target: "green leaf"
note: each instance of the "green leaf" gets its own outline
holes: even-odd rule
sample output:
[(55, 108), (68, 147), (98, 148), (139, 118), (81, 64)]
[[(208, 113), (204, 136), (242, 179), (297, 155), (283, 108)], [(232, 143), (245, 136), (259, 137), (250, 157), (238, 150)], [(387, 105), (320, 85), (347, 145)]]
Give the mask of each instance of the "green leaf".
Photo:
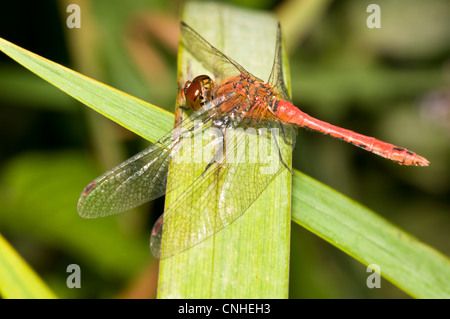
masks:
[(166, 111), (104, 84), (98, 82), (83, 75), (28, 51), (0, 38), (0, 50), (30, 70), (68, 94), (91, 108), (139, 135), (151, 141), (156, 141), (166, 132), (172, 128), (173, 115)]
[[(400, 288), (414, 297), (427, 298), (449, 298), (450, 264), (449, 259), (369, 210), (322, 184), (294, 170), (292, 212), (293, 220), (328, 241), (364, 264), (378, 264), (381, 268), (381, 274)], [(77, 73), (25, 50), (7, 41), (0, 39), (0, 49), (27, 68), (87, 105), (145, 138), (155, 141), (172, 127), (174, 116), (158, 108)], [(214, 272), (215, 279), (219, 275), (219, 280), (241, 282), (246, 286), (241, 295), (255, 296), (262, 291), (255, 283), (254, 277), (261, 278), (262, 273), (255, 269), (249, 278), (245, 278), (232, 268), (239, 255), (234, 253), (229, 255), (227, 251), (221, 251), (216, 263), (208, 264), (214, 271), (220, 266), (224, 273)], [(227, 45), (224, 51), (260, 78), (266, 79), (271, 70), (261, 70), (253, 65), (261, 59), (269, 59), (262, 53), (273, 52), (273, 40), (272, 47), (263, 52), (249, 47)], [(181, 291), (190, 296), (198, 296), (200, 287), (206, 287), (210, 281), (204, 277), (195, 278), (190, 275), (194, 270), (185, 268), (183, 264), (174, 263), (172, 267), (179, 267), (177, 280), (183, 276), (189, 277), (192, 286), (185, 286), (175, 291)], [(199, 18), (197, 22), (205, 27), (197, 30), (202, 34), (211, 28), (210, 17), (218, 14), (219, 7), (211, 8), (207, 15), (209, 19)], [(160, 296), (185, 296), (183, 295), (171, 295), (169, 289), (177, 289), (178, 281), (174, 280), (171, 286), (167, 276), (164, 286), (160, 286)], [(223, 20), (214, 18), (226, 25), (234, 38), (244, 37), (251, 29), (235, 30)], [(209, 290), (209, 296), (220, 296), (231, 295), (229, 290), (219, 286)], [(236, 242), (238, 249), (248, 250), (251, 233)], [(281, 187), (272, 189), (273, 195), (288, 201), (291, 193), (281, 191)], [(244, 224), (257, 216), (248, 211), (239, 223)], [(227, 228), (220, 232), (220, 236), (232, 240), (232, 231)], [(285, 296), (283, 288), (276, 291), (276, 296)], [(267, 259), (266, 268), (273, 267), (273, 260)], [(254, 252), (255, 258), (265, 252), (259, 249)], [(278, 286), (285, 287), (287, 280), (287, 275)], [(286, 229), (281, 231), (278, 227), (273, 232), (280, 232), (284, 238)], [(269, 249), (280, 248), (277, 244)], [(191, 282), (200, 279), (198, 284)], [(266, 211), (261, 209), (260, 215)], [(238, 53), (233, 50), (243, 50)], [(271, 66), (271, 61), (265, 63)], [(229, 269), (223, 268), (229, 264)], [(283, 270), (286, 275), (288, 269)], [(191, 23), (196, 28), (197, 24)], [(259, 55), (255, 58), (256, 51)]]
[[(169, 258), (161, 260), (158, 293), (158, 298), (286, 298), (288, 294), (288, 284), (290, 229), (290, 203), (291, 175), (285, 168), (269, 185), (243, 216), (200, 244), (186, 251)], [(211, 3), (200, 3), (192, 2), (187, 4), (182, 15), (183, 20), (214, 46), (236, 61), (257, 77), (267, 80), (273, 64), (276, 40), (277, 20), (270, 14)], [(178, 65), (179, 79), (191, 79), (199, 74), (211, 74), (181, 45)], [(181, 179), (184, 185), (190, 185), (195, 177), (178, 169), (176, 164), (172, 167), (170, 179)], [(211, 215), (219, 215), (219, 208), (206, 203), (203, 208)], [(177, 201), (179, 194), (171, 193), (166, 199), (166, 208)], [(290, 162), (292, 147), (290, 151), (284, 152), (282, 156)], [(206, 190), (213, 204), (216, 199), (213, 191)], [(184, 212), (179, 212), (189, 219), (189, 208), (183, 207)], [(164, 232), (173, 227), (176, 234), (177, 227), (165, 224)], [(204, 194), (192, 194), (191, 200), (193, 201)], [(244, 192), (251, 193), (252, 185), (240, 195), (245, 196)], [(248, 171), (241, 171), (236, 174), (246, 174)], [(245, 180), (245, 176), (234, 178)], [(218, 22), (211, 24), (210, 20)], [(201, 19), (207, 15), (208, 19)], [(280, 137), (279, 142), (284, 143)]]
[(295, 170), (293, 185), (293, 207), (292, 220), (306, 228), (366, 265), (376, 264), (380, 267), (381, 275), (412, 296), (419, 298), (450, 298), (450, 262), (448, 258), (432, 248), (426, 245), (365, 207), (330, 188)]
[[(76, 204), (81, 191), (86, 186), (86, 182), (94, 178), (99, 173), (85, 155), (72, 151), (63, 151), (59, 152), (26, 152), (11, 158), (2, 168), (0, 176), (0, 224), (4, 231), (16, 233), (25, 233), (39, 243), (45, 243), (54, 248), (65, 252), (75, 258), (82, 268), (88, 267), (103, 275), (107, 274), (120, 278), (128, 278), (139, 270), (150, 259), (147, 235), (127, 237), (124, 231), (124, 226), (119, 224), (117, 218), (126, 216), (90, 221), (80, 218), (76, 211)], [(57, 294), (63, 298), (64, 291)]]
[(41, 299), (52, 299), (57, 297), (54, 294), (39, 277), (19, 255), (0, 233), (0, 294), (3, 298), (20, 299), (38, 298)]

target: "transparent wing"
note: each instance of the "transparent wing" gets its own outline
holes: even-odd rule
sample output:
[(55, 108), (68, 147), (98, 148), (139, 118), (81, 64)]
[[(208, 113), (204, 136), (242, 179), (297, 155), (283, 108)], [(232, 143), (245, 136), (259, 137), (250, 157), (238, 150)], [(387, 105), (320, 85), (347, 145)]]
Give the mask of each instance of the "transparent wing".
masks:
[(167, 179), (167, 172), (169, 161), (169, 151), (154, 144), (116, 167), (110, 170), (89, 184), (83, 191), (78, 202), (78, 211), (79, 215), (85, 218), (94, 218), (106, 216), (122, 212), (131, 209), (157, 197), (162, 196), (165, 192), (165, 187)]
[[(290, 150), (295, 141), (295, 131), (291, 126), (285, 125), (274, 118), (262, 122), (256, 119), (240, 119), (240, 115), (226, 114), (230, 118), (238, 119), (222, 138), (222, 156), (210, 154), (215, 160), (200, 166), (201, 175), (196, 175), (192, 182), (176, 194), (175, 198), (155, 224), (152, 234), (150, 247), (155, 257), (167, 258), (199, 244), (242, 216), (267, 187), (270, 182), (287, 166), (282, 154), (290, 154)], [(240, 73), (252, 75), (236, 62), (219, 51), (183, 22), (181, 26), (182, 40), (187, 49), (215, 75), (224, 79)], [(278, 25), (276, 52), (274, 64), (269, 81), (281, 98), (290, 100), (283, 78), (281, 66), (281, 31)], [(252, 103), (247, 100), (237, 99), (236, 103)], [(183, 170), (174, 165), (175, 170), (180, 174)], [(256, 154), (258, 158), (251, 160), (251, 156)], [(227, 109), (232, 110), (233, 106), (228, 104)], [(271, 163), (263, 163), (267, 159), (271, 159)]]
[[(261, 82), (260, 79), (251, 74), (235, 61), (213, 46), (195, 31), (184, 22), (180, 22), (182, 44), (193, 54), (195, 58), (203, 64), (206, 68), (212, 72), (219, 82), (236, 75), (240, 73), (250, 75)], [(290, 101), (291, 99), (286, 87), (282, 67), (282, 42), (281, 27), (278, 22), (276, 41), (274, 61), (271, 73), (268, 82), (273, 89), (278, 93), (283, 100)]]
[(212, 72), (216, 79), (220, 82), (230, 77), (238, 75), (241, 73), (251, 75), (248, 71), (247, 71), (239, 64), (229, 57), (224, 54), (209, 43), (195, 31), (184, 22), (180, 22), (181, 34), (182, 43), (197, 60), (202, 63), (205, 68)]
[(259, 123), (254, 119), (244, 119), (238, 126), (227, 132), (223, 149), (225, 154), (222, 162), (213, 162), (206, 171), (185, 189), (165, 211), (156, 224), (152, 232), (151, 245), (152, 254), (156, 257), (166, 258), (188, 249), (202, 242), (242, 216), (276, 176), (286, 168), (285, 160), (280, 154), (290, 154), (290, 147), (295, 143), (295, 133), (291, 126), (284, 125), (278, 121), (270, 121), (271, 123)]
[(268, 80), (268, 84), (279, 94), (281, 99), (288, 101), (292, 101), (286, 87), (284, 80), (284, 76), (282, 68), (282, 48), (281, 46), (282, 42), (281, 27), (279, 23), (278, 23), (275, 52), (274, 61), (271, 73)]
[(166, 188), (167, 180), (167, 174), (171, 156), (181, 153), (188, 154), (183, 149), (183, 140), (188, 141), (208, 128), (220, 110), (217, 106), (231, 96), (222, 96), (207, 104), (201, 109), (193, 113), (181, 123), (183, 128), (178, 128), (169, 132), (156, 143), (112, 169), (103, 174), (88, 185), (83, 191), (78, 202), (78, 212), (80, 216), (87, 218), (94, 218), (106, 216), (126, 211), (159, 197), (177, 188), (179, 186), (171, 182), (171, 188)]

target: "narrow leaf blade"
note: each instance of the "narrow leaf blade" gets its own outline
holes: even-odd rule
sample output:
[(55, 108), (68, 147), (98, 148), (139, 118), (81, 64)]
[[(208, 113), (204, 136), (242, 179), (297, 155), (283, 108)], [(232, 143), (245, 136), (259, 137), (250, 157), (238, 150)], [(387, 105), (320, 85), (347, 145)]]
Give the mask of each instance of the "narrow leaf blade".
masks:
[(293, 185), (293, 207), (292, 220), (306, 228), (345, 252), (365, 265), (375, 264), (379, 266), (383, 276), (408, 294), (418, 298), (450, 298), (450, 262), (448, 258), (373, 212), (367, 208), (332, 189), (295, 170)]
[(173, 115), (166, 111), (104, 84), (99, 82), (17, 46), (5, 40), (0, 38), (0, 50), (36, 74), (76, 99), (119, 124), (152, 142), (157, 141), (163, 134), (171, 129), (173, 121)]
[(19, 255), (0, 233), (0, 293), (4, 298), (19, 299), (28, 299), (32, 298), (47, 299), (51, 299), (56, 298), (56, 296), (30, 267)]

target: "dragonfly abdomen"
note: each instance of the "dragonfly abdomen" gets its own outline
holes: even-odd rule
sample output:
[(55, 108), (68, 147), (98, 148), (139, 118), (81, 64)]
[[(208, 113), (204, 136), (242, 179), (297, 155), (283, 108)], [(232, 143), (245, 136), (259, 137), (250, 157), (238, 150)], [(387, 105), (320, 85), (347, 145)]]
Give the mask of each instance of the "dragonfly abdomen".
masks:
[(318, 132), (325, 134), (354, 145), (373, 153), (396, 162), (402, 165), (428, 166), (429, 161), (413, 152), (401, 147), (396, 146), (392, 144), (384, 142), (373, 137), (366, 136), (328, 123), (314, 118), (300, 110), (287, 101), (279, 100), (278, 103), (274, 103), (274, 112), (277, 117), (283, 121)]

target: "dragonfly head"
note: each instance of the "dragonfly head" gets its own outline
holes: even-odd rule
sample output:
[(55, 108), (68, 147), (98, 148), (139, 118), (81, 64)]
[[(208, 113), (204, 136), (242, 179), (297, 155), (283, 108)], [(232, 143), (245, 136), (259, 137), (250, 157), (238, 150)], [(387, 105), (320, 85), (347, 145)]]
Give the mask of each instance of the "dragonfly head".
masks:
[(182, 97), (186, 100), (187, 106), (194, 110), (198, 110), (206, 103), (212, 99), (212, 95), (214, 84), (212, 80), (209, 76), (205, 75), (200, 75), (195, 78), (191, 81), (187, 81), (182, 91)]

